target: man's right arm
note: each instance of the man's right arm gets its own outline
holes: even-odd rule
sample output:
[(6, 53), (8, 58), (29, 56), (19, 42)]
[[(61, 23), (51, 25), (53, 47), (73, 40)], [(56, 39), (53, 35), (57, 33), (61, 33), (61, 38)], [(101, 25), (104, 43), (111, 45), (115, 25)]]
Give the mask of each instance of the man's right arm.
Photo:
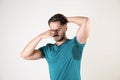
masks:
[(43, 58), (43, 54), (42, 51), (38, 50), (35, 49), (35, 48), (41, 40), (46, 38), (54, 36), (54, 33), (56, 32), (49, 30), (39, 35), (29, 42), (26, 46), (21, 53), (21, 55), (20, 56), (25, 59), (30, 60), (34, 60), (38, 59)]

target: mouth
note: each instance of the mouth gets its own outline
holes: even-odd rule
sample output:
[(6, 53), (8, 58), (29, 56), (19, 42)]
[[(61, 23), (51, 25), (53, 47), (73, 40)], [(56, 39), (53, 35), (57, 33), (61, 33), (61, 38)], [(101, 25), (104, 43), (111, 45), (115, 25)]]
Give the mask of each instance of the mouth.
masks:
[(54, 35), (54, 37), (58, 37), (60, 35)]

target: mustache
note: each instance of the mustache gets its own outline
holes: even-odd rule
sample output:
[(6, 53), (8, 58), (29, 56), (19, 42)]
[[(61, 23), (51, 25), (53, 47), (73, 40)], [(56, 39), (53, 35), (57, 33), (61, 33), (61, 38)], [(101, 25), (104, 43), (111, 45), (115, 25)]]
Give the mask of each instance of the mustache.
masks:
[(54, 35), (54, 37), (58, 36), (60, 35)]

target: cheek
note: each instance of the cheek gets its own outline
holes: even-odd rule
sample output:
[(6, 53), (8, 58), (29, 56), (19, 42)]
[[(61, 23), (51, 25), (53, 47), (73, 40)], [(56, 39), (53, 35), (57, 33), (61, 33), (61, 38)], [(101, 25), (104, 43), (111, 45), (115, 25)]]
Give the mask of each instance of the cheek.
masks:
[(64, 35), (66, 33), (63, 31), (59, 31), (58, 34), (60, 35)]

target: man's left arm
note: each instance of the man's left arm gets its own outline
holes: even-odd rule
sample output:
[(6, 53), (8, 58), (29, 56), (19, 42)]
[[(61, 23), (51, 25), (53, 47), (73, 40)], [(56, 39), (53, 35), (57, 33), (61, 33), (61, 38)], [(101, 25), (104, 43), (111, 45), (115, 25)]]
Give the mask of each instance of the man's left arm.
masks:
[(82, 44), (86, 43), (87, 39), (89, 35), (90, 30), (89, 23), (89, 18), (87, 17), (78, 16), (74, 17), (67, 17), (68, 22), (77, 24), (79, 27), (76, 34), (77, 40), (78, 42)]

